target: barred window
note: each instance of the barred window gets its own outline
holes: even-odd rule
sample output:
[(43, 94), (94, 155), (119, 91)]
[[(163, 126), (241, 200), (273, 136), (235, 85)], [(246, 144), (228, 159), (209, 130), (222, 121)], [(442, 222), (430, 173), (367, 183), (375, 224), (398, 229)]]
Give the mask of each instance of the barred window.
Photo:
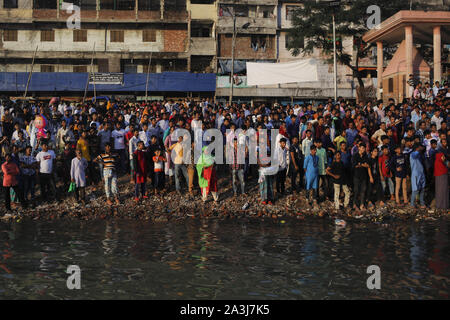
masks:
[(4, 30), (3, 33), (3, 41), (18, 41), (18, 30)]
[(87, 66), (73, 66), (73, 72), (76, 73), (85, 73), (89, 72), (87, 70)]
[(110, 33), (110, 41), (113, 42), (124, 42), (124, 31), (122, 30), (111, 30)]
[(41, 68), (41, 72), (54, 72), (54, 66), (52, 65), (41, 65), (40, 70)]
[(55, 35), (54, 30), (41, 30), (40, 39), (41, 42), (53, 42), (55, 38)]
[(83, 30), (79, 29), (77, 30), (73, 30), (73, 42), (87, 42), (87, 30)]
[(147, 29), (143, 30), (143, 42), (156, 42), (156, 30), (154, 29)]

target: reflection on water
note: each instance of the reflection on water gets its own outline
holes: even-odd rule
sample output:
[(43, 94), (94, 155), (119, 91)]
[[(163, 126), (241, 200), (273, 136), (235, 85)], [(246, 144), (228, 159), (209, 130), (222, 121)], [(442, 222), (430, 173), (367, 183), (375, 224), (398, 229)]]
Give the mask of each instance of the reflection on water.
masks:
[[(20, 224), (0, 224), (0, 299), (24, 298), (37, 299), (225, 299), (397, 299), (448, 299), (450, 279), (449, 221), (416, 224), (401, 223), (388, 226), (351, 224), (344, 228), (334, 226), (330, 220), (305, 220), (300, 222), (289, 222), (284, 224), (235, 221), (190, 221), (185, 224), (156, 225), (149, 223), (126, 221), (60, 222), (28, 222)], [(73, 264), (80, 266), (82, 290), (68, 290), (66, 286), (66, 268)], [(381, 267), (381, 290), (368, 290), (366, 268), (374, 264)]]

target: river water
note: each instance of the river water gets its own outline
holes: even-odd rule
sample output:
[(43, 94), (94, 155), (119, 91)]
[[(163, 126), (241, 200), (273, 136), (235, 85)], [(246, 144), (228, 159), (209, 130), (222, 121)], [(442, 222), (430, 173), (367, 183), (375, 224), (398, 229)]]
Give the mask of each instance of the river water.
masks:
[[(65, 221), (6, 224), (0, 223), (0, 299), (260, 299), (449, 299), (450, 275), (449, 221), (419, 222), (404, 222), (387, 225), (373, 224), (349, 224), (345, 227), (338, 227), (329, 219), (307, 219), (302, 221), (285, 222), (239, 221), (190, 221), (183, 223), (152, 224), (139, 221), (97, 221), (81, 222)], [(381, 273), (381, 289), (369, 290), (366, 283), (369, 275), (366, 268), (371, 265), (379, 265)], [(69, 276), (66, 272), (69, 265), (78, 265), (80, 269), (81, 290), (69, 290), (66, 283)]]

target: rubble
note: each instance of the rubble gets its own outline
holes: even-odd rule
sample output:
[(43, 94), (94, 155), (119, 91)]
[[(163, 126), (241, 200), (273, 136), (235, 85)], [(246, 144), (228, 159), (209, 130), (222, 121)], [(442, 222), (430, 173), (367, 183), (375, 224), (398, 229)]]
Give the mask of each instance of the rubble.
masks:
[(53, 220), (57, 219), (88, 220), (122, 219), (150, 221), (154, 223), (182, 222), (188, 219), (224, 219), (270, 220), (277, 223), (286, 224), (290, 219), (303, 220), (307, 217), (324, 218), (330, 218), (330, 224), (338, 220), (345, 220), (346, 227), (350, 222), (359, 223), (374, 223), (385, 226), (394, 221), (434, 221), (438, 219), (450, 219), (449, 211), (430, 209), (419, 209), (398, 207), (393, 203), (388, 201), (385, 207), (377, 207), (371, 210), (362, 211), (358, 209), (344, 208), (336, 210), (333, 202), (327, 200), (312, 206), (307, 202), (304, 191), (293, 195), (276, 196), (276, 200), (273, 205), (262, 205), (259, 196), (259, 189), (256, 181), (248, 181), (248, 194), (233, 197), (233, 191), (228, 177), (219, 179), (218, 187), (221, 194), (219, 204), (210, 199), (204, 203), (198, 190), (193, 200), (184, 190), (181, 196), (171, 189), (159, 196), (149, 195), (149, 199), (142, 199), (137, 204), (133, 199), (134, 185), (129, 183), (128, 175), (118, 180), (121, 204), (108, 206), (102, 187), (94, 191), (90, 187), (86, 189), (87, 202), (84, 206), (74, 201), (69, 195), (61, 201), (42, 204), (33, 208), (22, 209), (18, 207), (12, 212), (6, 213), (4, 208), (0, 208), (0, 222), (21, 222), (27, 220)]

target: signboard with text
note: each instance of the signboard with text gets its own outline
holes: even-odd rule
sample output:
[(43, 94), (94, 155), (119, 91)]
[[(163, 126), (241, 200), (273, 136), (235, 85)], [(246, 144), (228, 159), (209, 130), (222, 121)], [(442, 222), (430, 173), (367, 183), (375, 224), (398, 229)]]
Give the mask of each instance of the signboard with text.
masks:
[(89, 75), (89, 84), (100, 84), (123, 84), (123, 73), (94, 73)]

